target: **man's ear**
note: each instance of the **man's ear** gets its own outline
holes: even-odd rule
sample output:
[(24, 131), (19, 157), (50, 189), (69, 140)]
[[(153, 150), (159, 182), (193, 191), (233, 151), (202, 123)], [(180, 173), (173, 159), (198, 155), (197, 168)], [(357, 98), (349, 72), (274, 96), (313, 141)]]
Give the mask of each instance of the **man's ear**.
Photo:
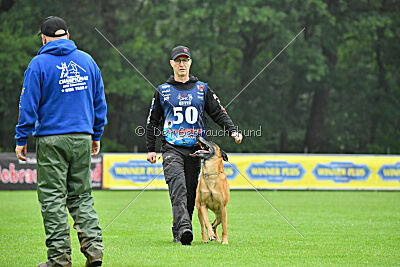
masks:
[(220, 150), (220, 151), (222, 158), (224, 161), (228, 161), (228, 157), (226, 153), (221, 149)]

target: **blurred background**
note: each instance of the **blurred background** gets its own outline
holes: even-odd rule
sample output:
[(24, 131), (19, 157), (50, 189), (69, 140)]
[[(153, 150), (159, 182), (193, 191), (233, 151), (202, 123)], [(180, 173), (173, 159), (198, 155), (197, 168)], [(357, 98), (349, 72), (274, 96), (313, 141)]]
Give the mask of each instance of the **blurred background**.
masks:
[[(247, 88), (226, 110), (241, 130), (262, 129), (262, 136), (246, 138), (240, 147), (229, 137), (212, 137), (228, 152), (256, 152), (400, 154), (400, 116), (400, 0), (319, 0), (291, 1), (287, 0), (211, 1), (133, 1), (111, 0), (89, 1), (24, 1), (0, 0), (0, 152), (13, 151), (15, 146), (14, 135), (18, 117), (18, 106), (25, 69), (42, 45), (38, 32), (42, 19), (53, 14), (67, 20), (71, 37), (79, 48), (91, 54), (102, 71), (108, 105), (108, 121), (102, 140), (102, 152), (146, 152), (145, 137), (135, 135), (135, 128), (145, 125), (154, 89), (100, 36), (95, 27), (101, 32), (155, 85), (164, 83), (172, 72), (169, 62), (170, 50), (177, 45), (185, 45), (191, 49), (193, 61), (191, 73), (210, 85), (225, 106), (304, 26), (306, 30), (263, 72)], [(34, 151), (35, 139), (30, 137), (28, 150)], [(209, 128), (220, 129), (209, 119)]]

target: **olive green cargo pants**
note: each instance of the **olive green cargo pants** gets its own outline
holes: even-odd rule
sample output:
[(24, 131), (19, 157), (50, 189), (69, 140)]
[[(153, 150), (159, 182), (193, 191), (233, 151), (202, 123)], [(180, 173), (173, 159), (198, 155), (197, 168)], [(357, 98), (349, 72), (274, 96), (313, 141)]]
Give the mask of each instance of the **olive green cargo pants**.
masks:
[(37, 138), (37, 186), (38, 198), (40, 203), (46, 236), (46, 245), (48, 249), (47, 253), (49, 262), (55, 266), (71, 266), (71, 251), (67, 208), (74, 221), (74, 227), (77, 232), (81, 247), (81, 252), (91, 261), (94, 259), (102, 258), (102, 252), (103, 248), (102, 241), (101, 228), (99, 227), (98, 216), (94, 208), (94, 203), (91, 193), (91, 176), (90, 172), (91, 156), (91, 135), (85, 134), (67, 134), (61, 135), (45, 136)]

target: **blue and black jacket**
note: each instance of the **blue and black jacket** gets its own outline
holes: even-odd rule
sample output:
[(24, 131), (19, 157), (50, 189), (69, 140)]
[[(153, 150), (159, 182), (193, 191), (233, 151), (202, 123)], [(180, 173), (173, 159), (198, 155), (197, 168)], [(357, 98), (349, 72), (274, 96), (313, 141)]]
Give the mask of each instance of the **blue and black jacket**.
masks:
[(205, 136), (206, 130), (206, 124), (205, 112), (222, 128), (231, 133), (236, 130), (235, 126), (223, 107), (215, 93), (204, 83), (200, 81), (194, 76), (190, 76), (189, 80), (185, 83), (175, 81), (172, 75), (165, 83), (159, 86), (154, 95), (150, 109), (150, 112), (147, 120), (146, 143), (149, 152), (155, 152), (156, 135), (161, 135), (163, 143), (172, 145), (177, 148), (188, 148), (196, 146), (195, 137), (198, 135)]

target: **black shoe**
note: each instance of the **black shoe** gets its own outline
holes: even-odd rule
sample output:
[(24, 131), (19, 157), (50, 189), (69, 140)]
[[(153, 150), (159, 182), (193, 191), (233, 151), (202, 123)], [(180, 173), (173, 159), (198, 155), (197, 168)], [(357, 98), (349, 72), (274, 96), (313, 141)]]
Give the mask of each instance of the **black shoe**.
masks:
[[(51, 267), (56, 266), (49, 261), (47, 262), (43, 262), (39, 263), (38, 267)], [(71, 263), (66, 264), (68, 265), (62, 265), (65, 266), (70, 267), (71, 265)]]
[(180, 240), (180, 241), (182, 245), (191, 245), (191, 243), (193, 239), (193, 235), (191, 230), (190, 229), (186, 229), (186, 231), (185, 229), (181, 235)]
[(102, 264), (102, 259), (96, 259), (98, 260), (94, 260), (90, 263), (89, 264), (89, 260), (87, 260), (85, 265), (86, 267), (90, 267), (101, 266)]

